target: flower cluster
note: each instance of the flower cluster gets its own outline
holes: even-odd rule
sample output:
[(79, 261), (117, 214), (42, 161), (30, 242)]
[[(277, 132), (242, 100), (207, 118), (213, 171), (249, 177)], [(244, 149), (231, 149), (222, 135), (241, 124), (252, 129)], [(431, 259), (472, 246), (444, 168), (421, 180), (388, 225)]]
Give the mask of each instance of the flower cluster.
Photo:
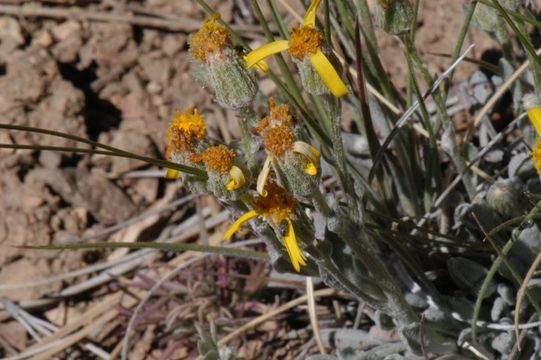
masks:
[[(236, 157), (236, 153), (223, 144), (215, 146), (209, 146), (206, 137), (206, 125), (203, 118), (199, 113), (198, 109), (193, 109), (182, 114), (177, 112), (175, 116), (170, 122), (165, 135), (166, 148), (165, 153), (166, 159), (175, 162), (188, 165), (194, 165), (202, 162), (208, 173), (218, 176), (224, 184), (225, 188), (230, 191), (238, 189), (244, 185), (245, 181), (244, 172), (232, 162)], [(181, 175), (178, 170), (168, 169), (165, 177), (171, 179), (178, 179)]]
[[(206, 137), (206, 127), (202, 117), (196, 109), (183, 114), (177, 113), (170, 123), (166, 133), (166, 159), (187, 165), (204, 167), (208, 175), (206, 190), (219, 197), (223, 193), (217, 190), (212, 179), (217, 180), (228, 192), (241, 191), (243, 200), (252, 209), (243, 215), (226, 231), (224, 239), (229, 240), (242, 224), (255, 217), (261, 217), (281, 235), (280, 225), (287, 224), (287, 229), (282, 239), (294, 269), (300, 272), (300, 267), (306, 264), (307, 260), (298, 243), (293, 224), (297, 202), (293, 196), (277, 183), (277, 179), (271, 176), (271, 165), (282, 166), (286, 165), (289, 157), (296, 157), (304, 165), (302, 171), (309, 176), (317, 176), (319, 164), (319, 151), (313, 146), (301, 141), (297, 141), (294, 129), (294, 120), (289, 105), (279, 104), (271, 97), (269, 114), (261, 120), (253, 132), (262, 137), (263, 147), (267, 156), (257, 178), (255, 192), (246, 185), (247, 180), (243, 170), (243, 165), (235, 150), (223, 144), (211, 145)], [(168, 178), (178, 178), (181, 174), (175, 170), (168, 170)]]
[[(319, 180), (318, 172), (321, 152), (303, 139), (303, 123), (296, 123), (290, 105), (280, 104), (273, 98), (269, 99), (269, 113), (262, 118), (250, 119), (248, 123), (243, 117), (247, 113), (256, 113), (251, 105), (258, 88), (255, 73), (249, 68), (256, 67), (264, 70), (268, 68), (263, 59), (286, 49), (298, 67), (301, 80), (306, 91), (313, 94), (331, 93), (337, 98), (349, 93), (347, 88), (325, 53), (329, 53), (322, 34), (316, 27), (316, 13), (321, 0), (313, 0), (300, 27), (292, 29), (288, 40), (279, 40), (268, 44), (245, 55), (234, 48), (229, 32), (220, 22), (219, 15), (212, 16), (190, 39), (190, 50), (195, 62), (200, 81), (214, 92), (216, 100), (222, 105), (238, 111), (242, 135), (242, 150), (211, 141), (207, 137), (205, 124), (197, 109), (182, 114), (178, 113), (170, 123), (166, 133), (166, 157), (170, 161), (199, 168), (206, 171), (207, 177), (204, 181), (186, 177), (187, 183), (193, 189), (215, 195), (243, 214), (231, 226), (224, 235), (224, 240), (230, 240), (238, 229), (247, 222), (256, 218), (271, 227), (284, 246), (293, 268), (297, 271), (307, 264), (308, 259), (301, 248), (303, 241), (299, 239), (295, 230), (296, 224), (301, 218), (306, 218), (298, 197), (310, 197), (310, 191)], [(168, 170), (167, 177), (178, 178), (182, 175), (175, 170)], [(265, 154), (264, 160), (258, 165), (256, 153), (260, 151)]]
[[(262, 60), (274, 54), (287, 50), (288, 52), (298, 64), (302, 82), (304, 88), (307, 92), (319, 95), (323, 93), (328, 89), (334, 96), (339, 97), (347, 94), (348, 90), (330, 61), (327, 57), (322, 49), (323, 41), (323, 34), (316, 27), (316, 14), (321, 0), (313, 0), (306, 13), (301, 27), (292, 29), (289, 40), (280, 40), (269, 43), (251, 52), (245, 57), (249, 67), (257, 64)], [(325, 86), (318, 86), (318, 80), (322, 80)], [(318, 77), (314, 77), (313, 70), (317, 72)]]

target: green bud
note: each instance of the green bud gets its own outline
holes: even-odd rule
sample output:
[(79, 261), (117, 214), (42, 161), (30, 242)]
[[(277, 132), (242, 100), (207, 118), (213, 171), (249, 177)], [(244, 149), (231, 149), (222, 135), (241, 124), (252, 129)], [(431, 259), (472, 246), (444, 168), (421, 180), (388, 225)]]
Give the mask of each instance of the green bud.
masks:
[(493, 184), (492, 184), (487, 193), (486, 200), (489, 206), (495, 210), (501, 215), (507, 218), (509, 218), (520, 215), (522, 206), (521, 205), (521, 200), (522, 196), (521, 189), (521, 184), (517, 181), (508, 179), (506, 180), (499, 180)]
[(376, 26), (391, 34), (401, 34), (409, 31), (414, 20), (412, 6), (408, 0), (378, 0), (375, 4), (375, 9), (374, 13)]
[(296, 197), (312, 197), (313, 192), (317, 190), (319, 179), (319, 175), (311, 175), (306, 173), (305, 169), (307, 162), (305, 158), (302, 155), (288, 151), (285, 155), (285, 160), (280, 163), (280, 167), (286, 179), (292, 193)]
[(210, 55), (207, 59), (208, 63), (206, 64), (207, 72), (206, 82), (215, 92), (216, 99), (221, 106), (239, 109), (248, 105), (253, 101), (258, 89), (257, 83), (253, 72), (247, 69), (245, 61), (232, 49), (224, 49), (223, 51)]
[(302, 61), (295, 58), (292, 59), (297, 65), (302, 85), (304, 90), (311, 94), (316, 95), (321, 95), (326, 94), (329, 92), (327, 87), (319, 75), (314, 68), (310, 60), (309, 56), (305, 56)]

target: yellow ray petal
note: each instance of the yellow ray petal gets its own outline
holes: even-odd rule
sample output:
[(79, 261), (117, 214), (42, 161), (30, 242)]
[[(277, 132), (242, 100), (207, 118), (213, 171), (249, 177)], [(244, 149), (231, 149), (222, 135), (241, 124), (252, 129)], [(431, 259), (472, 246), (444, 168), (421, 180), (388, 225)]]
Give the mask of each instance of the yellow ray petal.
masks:
[(236, 166), (232, 166), (229, 173), (230, 177), (230, 179), (225, 188), (229, 191), (235, 190), (241, 187), (245, 184), (245, 177), (241, 169)]
[(259, 63), (264, 59), (272, 55), (288, 49), (289, 47), (289, 42), (286, 40), (279, 40), (264, 45), (259, 48), (252, 51), (245, 56), (245, 59), (249, 68)]
[(298, 273), (300, 270), (300, 265), (305, 266), (307, 260), (299, 246), (296, 238), (293, 226), (291, 220), (287, 218), (288, 225), (288, 229), (287, 233), (284, 237), (284, 244), (290, 257), (291, 263), (294, 268)]
[[(258, 62), (254, 65), (256, 67), (260, 70), (264, 72), (268, 72), (269, 68), (268, 64), (263, 60), (262, 60)], [(244, 55), (243, 58), (247, 63), (248, 59), (246, 55)]]
[(305, 142), (300, 141), (296, 141), (293, 145), (293, 152), (301, 154), (308, 158), (309, 162), (307, 164), (305, 168), (306, 173), (313, 176), (317, 174), (319, 165), (320, 157), (320, 152), (316, 148), (309, 144)]
[(538, 107), (534, 107), (526, 110), (529, 118), (531, 122), (535, 128), (539, 136), (540, 135), (541, 137), (541, 108), (539, 105)]
[(303, 25), (306, 26), (315, 26), (316, 16), (318, 8), (320, 4), (321, 0), (313, 0), (310, 5), (304, 17)]
[(348, 90), (346, 86), (343, 82), (331, 63), (325, 55), (320, 49), (315, 52), (310, 54), (310, 58), (313, 66), (325, 84), (331, 92), (335, 97), (340, 97), (347, 94)]
[(265, 187), (268, 177), (270, 173), (272, 160), (273, 160), (273, 156), (269, 155), (266, 159), (265, 161), (262, 169), (258, 176), (257, 181), (256, 189), (259, 194), (266, 197), (267, 193)]
[(168, 168), (166, 172), (165, 178), (174, 180), (179, 178), (180, 176), (180, 171)]
[(244, 214), (235, 221), (227, 230), (224, 234), (224, 240), (229, 241), (235, 232), (246, 222), (255, 217), (259, 215), (257, 211), (255, 210), (251, 210)]

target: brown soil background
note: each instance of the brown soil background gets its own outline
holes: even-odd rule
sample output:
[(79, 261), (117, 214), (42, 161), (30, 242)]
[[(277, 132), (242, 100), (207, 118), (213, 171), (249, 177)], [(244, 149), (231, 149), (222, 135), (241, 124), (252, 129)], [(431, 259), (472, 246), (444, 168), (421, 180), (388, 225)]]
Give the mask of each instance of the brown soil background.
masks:
[[(220, 108), (189, 74), (190, 58), (187, 49), (187, 38), (205, 16), (192, 1), (148, 0), (137, 2), (54, 0), (40, 3), (48, 8), (63, 11), (81, 7), (88, 13), (109, 12), (120, 15), (133, 14), (174, 21), (180, 25), (175, 29), (138, 25), (117, 21), (77, 20), (69, 16), (7, 16), (0, 8), (0, 104), (1, 122), (47, 128), (89, 138), (146, 156), (161, 157), (164, 129), (173, 112), (196, 106), (204, 113), (212, 136), (228, 142), (238, 135), (233, 113)], [(70, 155), (46, 151), (0, 150), (0, 285), (19, 284), (47, 278), (125, 256), (127, 250), (41, 251), (22, 250), (19, 246), (70, 243), (84, 240), (113, 225), (187, 195), (180, 185), (164, 181), (154, 170), (137, 161), (99, 156)], [(288, 277), (288, 281), (273, 281), (272, 277), (287, 278), (283, 275), (271, 274), (265, 265), (213, 256), (207, 264), (196, 263), (168, 285), (178, 293), (173, 300), (162, 293), (154, 303), (156, 310), (137, 326), (138, 332), (133, 337), (129, 359), (189, 358), (195, 355), (195, 322), (207, 327), (210, 320), (231, 330), (288, 299), (297, 291), (304, 292), (301, 279)], [(179, 259), (178, 254), (166, 252), (111, 281), (52, 302), (49, 306), (28, 310), (34, 315), (61, 327), (77, 319), (86, 311), (110, 296), (129, 288), (144, 292)], [(304, 306), (263, 324), (232, 344), (244, 358), (294, 358), (303, 351), (316, 352)], [(451, 53), (463, 16), (463, 1), (425, 1), (422, 8), (416, 45), (423, 53), (432, 73), (442, 72), (449, 60), (429, 53)], [(215, 200), (204, 197), (114, 232), (102, 240), (133, 242), (160, 238), (166, 229), (178, 229), (178, 224), (185, 224), (186, 241), (196, 241), (200, 233), (196, 219), (217, 219), (222, 210)], [(53, 297), (69, 287), (92, 278), (96, 274), (86, 274), (32, 287), (0, 290), (0, 297), (7, 298), (22, 306), (32, 301)], [(263, 35), (252, 16), (245, 12), (247, 0), (209, 1), (225, 20), (241, 28), (254, 43), (262, 41)], [(35, 343), (23, 326), (5, 311), (5, 302), (0, 318), (0, 357), (12, 355)], [(398, 39), (379, 32), (383, 60), (395, 83), (404, 84), (406, 69)], [(111, 352), (120, 341), (132, 308), (125, 308), (99, 331), (86, 338)], [(10, 143), (73, 146), (73, 142), (38, 134), (0, 130), (0, 143)], [(323, 326), (347, 326), (352, 320), (335, 309), (356, 303), (345, 297), (319, 304)], [(475, 42), (474, 59), (495, 45), (489, 37), (474, 29), (468, 34), (467, 44)], [(204, 240), (212, 244), (218, 242), (229, 218), (222, 215)], [(94, 358), (81, 341), (62, 354), (61, 358)], [(456, 81), (464, 79), (476, 68), (474, 64), (459, 66)], [(261, 86), (265, 94), (273, 93), (273, 85), (265, 80)], [(9, 1), (6, 5), (21, 6), (23, 2)], [(233, 273), (226, 281), (218, 274)], [(292, 17), (282, 8), (285, 19)], [(302, 9), (296, 0), (295, 9)], [(373, 336), (394, 336), (380, 333)]]

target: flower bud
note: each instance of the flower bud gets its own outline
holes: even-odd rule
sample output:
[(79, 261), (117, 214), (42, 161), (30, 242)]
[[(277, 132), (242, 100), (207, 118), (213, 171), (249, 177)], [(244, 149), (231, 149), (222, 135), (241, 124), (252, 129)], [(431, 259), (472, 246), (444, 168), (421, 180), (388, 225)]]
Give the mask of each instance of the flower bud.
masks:
[(243, 59), (233, 47), (228, 30), (223, 26), (217, 23), (218, 15), (216, 15), (205, 22), (198, 32), (191, 37), (190, 42), (190, 51), (192, 55), (199, 64), (197, 71), (198, 77), (205, 85), (210, 87), (215, 93), (217, 102), (223, 106), (238, 109), (243, 107), (251, 103), (257, 92), (258, 88), (253, 72), (247, 69), (246, 63)]
[(320, 76), (314, 68), (310, 59), (307, 55), (301, 60), (294, 58), (293, 59), (297, 66), (299, 73), (302, 85), (305, 91), (313, 95), (321, 95), (329, 93), (328, 88), (323, 81)]
[(311, 197), (316, 190), (320, 180), (316, 173), (312, 175), (305, 171), (308, 161), (305, 157), (293, 152), (289, 152), (285, 156), (285, 160), (280, 165), (282, 171), (291, 189), (292, 194), (297, 197)]
[(224, 145), (220, 145), (208, 147), (202, 152), (191, 156), (190, 160), (195, 163), (203, 163), (208, 174), (207, 189), (217, 197), (220, 198), (234, 199), (238, 196), (234, 191), (241, 189), (246, 182), (244, 173), (240, 167), (235, 165), (236, 153), (231, 149)]
[(374, 13), (376, 26), (391, 34), (401, 34), (409, 31), (414, 20), (412, 6), (408, 0), (378, 0), (375, 4), (375, 9)]
[(493, 184), (492, 184), (487, 193), (486, 198), (487, 203), (502, 216), (510, 218), (519, 215), (521, 210), (520, 201), (522, 196), (521, 191), (521, 183), (508, 179), (506, 180), (499, 180)]
[[(211, 56), (207, 67), (209, 86), (214, 90), (218, 103), (223, 106), (238, 109), (247, 106), (253, 101), (258, 89), (254, 74), (246, 68), (244, 60), (232, 49), (227, 49), (221, 54), (216, 54)], [(227, 57), (222, 58), (223, 54)]]

